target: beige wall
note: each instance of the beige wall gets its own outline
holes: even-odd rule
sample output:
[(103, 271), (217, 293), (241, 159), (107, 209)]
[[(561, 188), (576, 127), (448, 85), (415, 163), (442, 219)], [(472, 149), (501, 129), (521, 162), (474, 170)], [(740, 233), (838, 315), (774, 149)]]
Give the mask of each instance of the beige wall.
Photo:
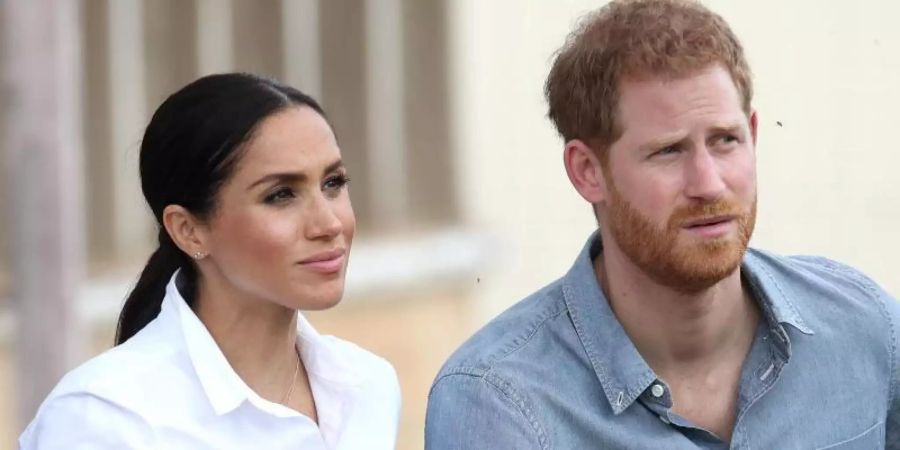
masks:
[[(886, 256), (900, 252), (900, 238), (893, 231), (900, 228), (900, 180), (893, 175), (900, 160), (893, 137), (900, 99), (900, 34), (889, 20), (900, 16), (900, 4), (887, 0), (864, 0), (852, 3), (807, 1), (719, 1), (706, 2), (730, 22), (746, 47), (754, 72), (761, 125), (758, 150), (759, 218), (753, 245), (780, 252), (828, 255), (861, 268), (895, 294), (900, 294), (900, 281)], [(566, 271), (593, 225), (590, 211), (569, 185), (561, 163), (562, 144), (546, 117), (541, 87), (555, 51), (579, 16), (602, 2), (582, 1), (459, 0), (450, 13), (454, 129), (461, 179), (458, 187), (466, 220), (500, 237), (507, 249), (493, 261), (495, 268), (481, 287), (482, 321)]]

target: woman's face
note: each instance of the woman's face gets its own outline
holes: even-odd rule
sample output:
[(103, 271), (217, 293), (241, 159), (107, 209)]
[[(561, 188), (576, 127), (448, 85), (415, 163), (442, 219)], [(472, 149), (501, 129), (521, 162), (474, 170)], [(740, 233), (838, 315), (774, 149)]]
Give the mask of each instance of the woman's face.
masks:
[(216, 209), (206, 225), (206, 249), (209, 256), (203, 264), (213, 271), (213, 278), (224, 281), (227, 288), (236, 290), (239, 296), (276, 303), (292, 309), (324, 309), (335, 305), (342, 297), (346, 267), (355, 227), (355, 219), (347, 189), (347, 176), (335, 138), (329, 125), (317, 112), (307, 107), (291, 107), (266, 118), (258, 125), (232, 175), (218, 193)]

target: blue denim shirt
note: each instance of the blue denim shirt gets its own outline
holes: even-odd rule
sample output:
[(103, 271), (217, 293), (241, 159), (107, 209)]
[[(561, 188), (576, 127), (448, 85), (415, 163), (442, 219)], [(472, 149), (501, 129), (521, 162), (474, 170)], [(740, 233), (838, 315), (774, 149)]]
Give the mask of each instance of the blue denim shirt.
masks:
[(849, 267), (818, 257), (782, 257), (750, 249), (742, 261), (742, 274), (764, 314), (742, 369), (732, 440), (726, 444), (711, 433), (674, 414), (668, 387), (647, 365), (615, 317), (596, 280), (592, 262), (602, 247), (595, 233), (566, 276), (526, 298), (489, 323), (455, 352), (439, 373), (430, 391), (426, 423), (426, 449), (455, 449), (841, 449), (900, 448), (900, 374), (898, 370), (898, 326), (900, 322), (900, 305), (869, 279)]

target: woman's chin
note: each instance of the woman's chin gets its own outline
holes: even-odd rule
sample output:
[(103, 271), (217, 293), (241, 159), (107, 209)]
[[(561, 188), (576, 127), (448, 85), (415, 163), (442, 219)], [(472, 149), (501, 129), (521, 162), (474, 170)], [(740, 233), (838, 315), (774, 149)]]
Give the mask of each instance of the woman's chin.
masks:
[(292, 307), (299, 310), (319, 311), (328, 309), (334, 307), (342, 300), (343, 294), (343, 282), (338, 286), (323, 286), (319, 289), (312, 291), (307, 288), (291, 297), (294, 299)]

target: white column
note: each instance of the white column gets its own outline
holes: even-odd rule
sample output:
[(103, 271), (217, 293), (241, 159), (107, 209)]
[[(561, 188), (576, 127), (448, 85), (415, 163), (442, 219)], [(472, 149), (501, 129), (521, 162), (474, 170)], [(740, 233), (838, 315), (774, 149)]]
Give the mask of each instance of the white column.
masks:
[(1, 1), (0, 42), (4, 42), (3, 90), (7, 137), (1, 148), (5, 149), (8, 173), (2, 175), (2, 189), (8, 189), (11, 209), (8, 217), (11, 242), (12, 300), (18, 323), (15, 345), (17, 365), (16, 370), (17, 422), (11, 429), (19, 430), (32, 418), (39, 404), (77, 357), (80, 344), (74, 305), (83, 275), (84, 259), (84, 223), (80, 39), (78, 3), (66, 0)]
[(115, 240), (116, 255), (142, 255), (147, 252), (148, 243), (154, 235), (152, 218), (141, 193), (138, 166), (141, 140), (148, 118), (145, 72), (143, 12), (142, 0), (108, 0), (108, 5), (109, 99), (110, 118), (113, 122), (111, 129), (112, 176), (114, 193), (115, 236), (110, 237)]
[(321, 101), (321, 63), (319, 30), (319, 0), (281, 0), (282, 37), (284, 72), (284, 81), (288, 84), (295, 87)]
[(402, 0), (366, 0), (365, 5), (365, 14), (367, 106), (367, 130), (371, 179), (374, 193), (369, 197), (372, 207), (373, 222), (377, 228), (390, 228), (404, 225), (408, 220), (407, 170), (405, 128), (404, 65)]
[(233, 71), (234, 61), (233, 28), (232, 22), (233, 6), (232, 0), (197, 0), (197, 35), (198, 43), (197, 47), (199, 76)]

